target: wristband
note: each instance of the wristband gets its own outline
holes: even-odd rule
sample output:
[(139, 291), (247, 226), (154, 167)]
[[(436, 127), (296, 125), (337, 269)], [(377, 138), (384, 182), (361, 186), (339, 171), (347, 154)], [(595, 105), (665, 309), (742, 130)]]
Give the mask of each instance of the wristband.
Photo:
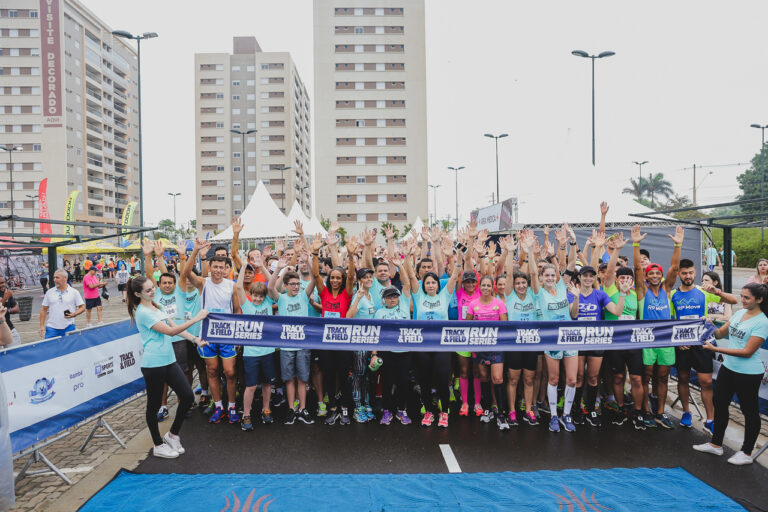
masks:
[(319, 253), (317, 253), (313, 252), (312, 255), (315, 256), (319, 256)]
[(682, 244), (675, 243), (674, 246), (674, 247), (679, 248), (677, 247), (682, 247)]
[(570, 246), (576, 246), (577, 244), (577, 242), (571, 241), (569, 243)]
[(639, 247), (640, 245), (639, 243), (635, 243), (633, 242), (632, 246), (635, 247)]

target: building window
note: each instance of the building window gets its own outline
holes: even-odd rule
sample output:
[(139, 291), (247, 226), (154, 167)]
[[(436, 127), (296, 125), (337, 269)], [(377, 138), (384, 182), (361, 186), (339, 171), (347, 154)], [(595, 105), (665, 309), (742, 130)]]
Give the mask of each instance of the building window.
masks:
[(239, 86), (240, 84), (240, 80), (233, 80), (232, 82), (232, 86)]
[(233, 152), (233, 158), (239, 158), (241, 157), (241, 153), (239, 152)]
[(357, 176), (356, 179), (356, 183), (359, 184), (365, 184), (366, 182), (366, 178), (363, 176)]
[(231, 71), (234, 72), (240, 71), (240, 67), (238, 64), (237, 66), (233, 66), (231, 67)]
[(240, 96), (239, 94), (237, 95), (232, 95), (232, 100), (234, 101), (238, 101), (240, 100)]

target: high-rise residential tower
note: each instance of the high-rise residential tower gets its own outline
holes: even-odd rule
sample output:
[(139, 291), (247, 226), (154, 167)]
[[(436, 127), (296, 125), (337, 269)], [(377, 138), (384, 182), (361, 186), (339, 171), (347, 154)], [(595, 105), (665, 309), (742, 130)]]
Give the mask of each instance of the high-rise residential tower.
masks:
[(316, 215), (336, 220), (351, 233), (386, 222), (402, 225), (414, 222), (418, 216), (427, 220), (428, 210), (425, 44), (425, 9), (423, 0), (314, 0), (315, 121)]
[[(137, 58), (134, 48), (111, 34), (111, 29), (92, 12), (75, 0), (8, 0), (0, 10), (0, 145), (8, 147), (21, 146), (21, 151), (10, 153), (0, 151), (0, 215), (11, 214), (11, 197), (13, 193), (13, 213), (20, 217), (37, 217), (41, 209), (47, 210), (51, 219), (63, 220), (68, 196), (74, 220), (107, 223), (118, 223), (126, 206), (139, 197), (138, 163)], [(29, 232), (40, 229), (32, 223), (17, 222), (13, 227), (15, 232)], [(10, 231), (9, 221), (0, 221), (0, 231)], [(62, 226), (52, 226), (54, 235), (62, 232)], [(98, 227), (88, 231), (95, 234), (106, 232)], [(47, 178), (45, 190), (40, 190), (40, 183)]]
[[(234, 37), (232, 53), (201, 53), (195, 55), (195, 148), (197, 203), (197, 226), (199, 234), (214, 233), (229, 227), (232, 217), (241, 213), (260, 180), (264, 183), (276, 204), (288, 213), (295, 199), (307, 215), (311, 215), (310, 138), (309, 97), (289, 52), (263, 52), (254, 37)], [(243, 135), (236, 132), (250, 132)]]

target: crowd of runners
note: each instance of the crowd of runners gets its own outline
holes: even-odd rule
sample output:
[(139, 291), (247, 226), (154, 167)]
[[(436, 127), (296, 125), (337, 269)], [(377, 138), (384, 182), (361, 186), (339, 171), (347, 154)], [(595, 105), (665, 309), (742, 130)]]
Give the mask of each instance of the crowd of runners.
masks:
[[(768, 287), (760, 281), (747, 284), (740, 292), (741, 310), (731, 311), (738, 297), (722, 291), (719, 274), (710, 270), (699, 277), (695, 262), (681, 256), (684, 232), (680, 226), (668, 237), (674, 253), (666, 269), (642, 245), (646, 234), (636, 225), (626, 239), (622, 233), (605, 233), (606, 203), (602, 203), (600, 229), (580, 242), (569, 224), (538, 234), (526, 230), (494, 240), (472, 223), (452, 235), (438, 228), (425, 228), (396, 243), (394, 231), (364, 230), (360, 236), (341, 237), (335, 222), (326, 236), (305, 234), (300, 223), (282, 240), (240, 254), (238, 236), (243, 227), (241, 220), (233, 219), (234, 238), (229, 248), (197, 240), (191, 255), (181, 255), (175, 272), (166, 268), (160, 243), (144, 242), (144, 268), (160, 267), (159, 275), (133, 276), (127, 284), (127, 305), (145, 343), (142, 369), (147, 385), (147, 420), (158, 457), (176, 457), (184, 451), (178, 436), (183, 421), (195, 404), (193, 373), (199, 378), (197, 405), (211, 423), (229, 422), (251, 432), (257, 420), (263, 423), (346, 425), (350, 422), (434, 426), (447, 429), (450, 421), (481, 421), (506, 431), (523, 423), (555, 432), (574, 432), (579, 424), (594, 429), (606, 424), (638, 430), (676, 428), (666, 411), (670, 369), (676, 367), (683, 414), (678, 426), (693, 427), (689, 405), (691, 369), (695, 369), (705, 413), (704, 429), (714, 437), (695, 449), (720, 455), (732, 396), (737, 396), (745, 418), (745, 439), (741, 450), (728, 462), (747, 465), (759, 431), (758, 390), (764, 370), (757, 350), (768, 334)], [(200, 322), (209, 312), (367, 319), (518, 321), (670, 320), (706, 317), (717, 326), (716, 338), (730, 337), (728, 347), (707, 343), (702, 346), (600, 351), (490, 352), (440, 352), (309, 350), (287, 346), (278, 348), (208, 344), (200, 336)], [(166, 402), (168, 385), (175, 391), (180, 403), (170, 432), (162, 439), (157, 424), (169, 417)], [(713, 391), (713, 358), (723, 362)]]

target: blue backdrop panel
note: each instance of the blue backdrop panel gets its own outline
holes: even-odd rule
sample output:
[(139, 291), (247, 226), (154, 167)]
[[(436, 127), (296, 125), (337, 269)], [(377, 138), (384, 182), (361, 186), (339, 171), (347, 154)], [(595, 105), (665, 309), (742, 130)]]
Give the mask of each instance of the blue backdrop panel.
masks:
[(123, 471), (79, 510), (86, 512), (109, 510), (113, 512), (141, 510), (145, 511), (192, 510), (228, 512), (274, 512), (304, 510), (325, 511), (353, 510), (357, 512), (406, 511), (501, 511), (524, 510), (551, 511), (565, 510), (624, 511), (659, 510), (672, 503), (679, 510), (716, 511), (744, 511), (743, 507), (680, 468), (650, 468), (620, 469), (573, 470), (518, 473), (407, 474), (355, 474), (351, 475), (299, 474), (295, 475), (243, 474), (186, 475), (170, 474), (135, 474)]

